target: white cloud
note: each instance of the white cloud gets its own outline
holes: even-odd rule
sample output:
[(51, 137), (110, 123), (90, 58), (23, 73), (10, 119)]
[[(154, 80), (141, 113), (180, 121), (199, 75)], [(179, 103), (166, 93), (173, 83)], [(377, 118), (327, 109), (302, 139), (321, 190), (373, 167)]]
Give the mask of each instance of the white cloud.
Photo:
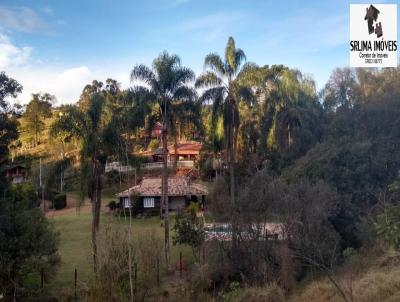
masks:
[(84, 86), (88, 83), (90, 83), (94, 76), (87, 66), (82, 66), (64, 69), (48, 68), (29, 66), (24, 66), (26, 67), (14, 68), (5, 71), (23, 86), (23, 93), (17, 97), (21, 104), (25, 104), (29, 101), (32, 93), (47, 92), (56, 96), (58, 104), (65, 103), (72, 103), (76, 102)]
[(49, 32), (49, 26), (35, 11), (30, 8), (26, 7), (16, 7), (0, 6), (0, 26), (13, 30), (24, 32)]
[(10, 68), (5, 70), (7, 74), (17, 80), (23, 87), (23, 91), (18, 97), (18, 101), (22, 104), (29, 102), (32, 93), (47, 92), (56, 96), (57, 100), (57, 104), (75, 103), (78, 99), (85, 85), (90, 83), (96, 79), (104, 82), (108, 78), (116, 79), (121, 85), (122, 90), (130, 87), (129, 77), (129, 73), (116, 70), (113, 71), (107, 68), (101, 69), (92, 69), (85, 65), (71, 68), (63, 68), (30, 66), (26, 66), (17, 68)]
[(109, 77), (113, 78), (122, 83), (121, 87), (125, 88), (129, 87), (129, 73), (119, 71), (127, 65), (121, 64), (120, 69), (113, 68), (114, 64), (102, 65), (102, 69), (94, 70), (85, 65), (76, 67), (60, 66), (58, 62), (49, 63), (39, 58), (33, 58), (31, 55), (33, 49), (28, 46), (18, 46), (13, 44), (9, 36), (0, 31), (0, 71), (4, 71), (10, 76), (18, 81), (23, 87), (23, 91), (18, 97), (18, 101), (22, 104), (26, 104), (30, 99), (32, 93), (47, 92), (56, 96), (59, 104), (64, 103), (73, 103), (77, 101), (84, 86), (95, 79), (104, 81)]
[(26, 63), (30, 57), (33, 48), (27, 46), (21, 47), (12, 44), (8, 36), (4, 34), (0, 33), (0, 69), (5, 69), (14, 66), (18, 66)]
[(74, 79), (77, 77), (79, 78), (88, 74), (89, 72), (89, 68), (86, 66), (80, 66), (82, 67), (71, 68), (64, 71), (59, 75), (59, 79), (61, 80), (65, 80), (69, 81)]

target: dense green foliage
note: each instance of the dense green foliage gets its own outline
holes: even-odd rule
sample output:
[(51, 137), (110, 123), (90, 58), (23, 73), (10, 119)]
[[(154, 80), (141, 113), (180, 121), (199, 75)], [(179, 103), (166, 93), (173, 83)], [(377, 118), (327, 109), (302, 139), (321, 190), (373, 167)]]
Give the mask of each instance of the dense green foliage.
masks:
[(1, 151), (0, 170), (2, 174), (0, 178), (0, 293), (8, 299), (12, 297), (20, 299), (21, 293), (20, 289), (24, 288), (24, 295), (29, 295), (30, 287), (26, 286), (30, 277), (37, 280), (42, 276), (46, 282), (54, 273), (60, 261), (57, 251), (58, 237), (49, 221), (44, 216), (39, 207), (40, 203), (35, 188), (29, 184), (20, 185), (11, 187), (7, 180), (3, 178), (3, 170), (6, 163), (10, 142), (18, 137), (15, 110), (4, 97), (15, 97), (23, 88), (14, 80), (1, 73), (0, 78), (0, 103), (1, 107), (0, 114)]
[(180, 244), (187, 244), (192, 248), (193, 254), (196, 260), (199, 260), (200, 256), (200, 249), (205, 239), (205, 235), (203, 227), (203, 222), (196, 214), (198, 210), (198, 204), (191, 203), (187, 209), (183, 212), (178, 213), (175, 217), (175, 222), (173, 228), (174, 233), (173, 240), (173, 245)]
[[(163, 52), (153, 62), (153, 66), (138, 65), (133, 68), (130, 79), (136, 83), (132, 89), (121, 90), (116, 80), (95, 81), (85, 86), (77, 105), (61, 106), (52, 112), (51, 96), (36, 94), (27, 106), (22, 119), (37, 144), (51, 115), (53, 119), (48, 143), (62, 146), (47, 157), (49, 169), (46, 195), (53, 191), (63, 191), (65, 174), (73, 163), (79, 169), (81, 191), (90, 197), (93, 205), (92, 244), (96, 262), (96, 238), (99, 227), (103, 181), (106, 176), (110, 185), (123, 182), (121, 172), (104, 173), (106, 161), (114, 161), (139, 166), (135, 156), (139, 151), (159, 149), (161, 142), (148, 135), (158, 121), (162, 123), (161, 140), (164, 153), (171, 144), (177, 148), (180, 137), (195, 137), (204, 144), (196, 165), (203, 180), (213, 180), (208, 209), (216, 220), (226, 223), (232, 230), (232, 242), (222, 242), (208, 263), (213, 269), (211, 281), (228, 287), (232, 280), (251, 283), (276, 282), (284, 289), (291, 290), (294, 283), (316, 269), (327, 274), (342, 296), (346, 296), (335, 283), (331, 268), (343, 261), (348, 252), (380, 244), (379, 238), (388, 246), (399, 249), (400, 137), (400, 67), (383, 69), (336, 69), (319, 93), (312, 78), (297, 70), (280, 65), (262, 66), (247, 62), (244, 51), (236, 47), (234, 39), (229, 37), (223, 57), (211, 52), (204, 60), (205, 71), (196, 79), (192, 70), (182, 66), (179, 56)], [(31, 243), (32, 258), (27, 251), (22, 258), (11, 244), (0, 245), (8, 259), (21, 258), (21, 266), (11, 263), (13, 275), (2, 275), (2, 281), (8, 292), (11, 285), (4, 280), (23, 283), (23, 272), (37, 273), (38, 268), (51, 272), (50, 265), (56, 264), (56, 240), (51, 228), (37, 209), (36, 191), (30, 186), (12, 190), (4, 179), (0, 179), (0, 189), (4, 200), (0, 208), (5, 218), (0, 222), (5, 243), (14, 238), (24, 241), (19, 248), (22, 252)], [(10, 148), (18, 149), (18, 108), (9, 106), (5, 99), (16, 96), (22, 89), (18, 83), (1, 72), (0, 82), (0, 166), (5, 168)], [(177, 244), (186, 244), (192, 247), (196, 256), (205, 239), (202, 222), (197, 218), (195, 208), (176, 216), (173, 241)], [(164, 203), (166, 208), (164, 225), (165, 231), (164, 244), (165, 260), (169, 268), (169, 236), (168, 203)], [(281, 237), (261, 229), (272, 221), (282, 223)], [(162, 201), (167, 200), (167, 160), (165, 156), (162, 183)], [(56, 195), (54, 204), (56, 208), (64, 207), (65, 195)], [(39, 237), (36, 243), (43, 253), (39, 253), (33, 243), (26, 239), (26, 235)], [(105, 259), (100, 265), (103, 269), (109, 264)], [(11, 224), (9, 220), (14, 217), (18, 223)], [(33, 224), (32, 230), (27, 228), (27, 222)]]
[[(400, 167), (400, 137), (398, 132), (400, 108), (399, 104), (400, 92), (398, 85), (400, 81), (400, 70), (398, 68), (368, 72), (360, 70), (355, 73), (348, 70), (336, 70), (333, 74), (324, 91), (326, 96), (324, 100), (330, 104), (335, 103), (335, 109), (330, 105), (325, 108), (325, 121), (323, 125), (323, 133), (321, 141), (293, 165), (284, 172), (285, 176), (293, 181), (299, 178), (305, 178), (315, 181), (322, 179), (335, 187), (340, 195), (339, 210), (333, 221), (334, 225), (341, 235), (343, 247), (350, 246), (357, 247), (362, 243), (357, 240), (356, 224), (361, 217), (368, 214), (372, 207), (378, 203), (384, 194), (388, 191), (388, 187), (394, 180)], [(347, 99), (344, 99), (342, 90), (346, 90)]]
[(382, 213), (378, 215), (376, 225), (377, 231), (378, 233), (388, 245), (396, 249), (400, 249), (400, 210), (399, 206), (390, 205), (385, 207)]
[(50, 222), (45, 218), (42, 212), (38, 207), (38, 202), (36, 193), (32, 187), (23, 185), (23, 187), (16, 187), (6, 193), (6, 197), (2, 198), (0, 205), (0, 291), (7, 295), (12, 295), (21, 287), (23, 287), (28, 277), (32, 274), (39, 281), (42, 273), (47, 281), (54, 273), (60, 261), (57, 251), (58, 240)]
[(31, 135), (33, 138), (35, 147), (39, 142), (40, 134), (44, 129), (45, 124), (44, 124), (43, 120), (51, 117), (51, 111), (52, 103), (55, 98), (49, 94), (45, 93), (46, 94), (33, 94), (32, 99), (27, 105), (23, 116), (26, 122), (24, 129), (24, 131)]
[(7, 98), (16, 97), (18, 93), (22, 92), (22, 86), (18, 82), (13, 79), (8, 77), (3, 71), (0, 74), (0, 164), (3, 164), (7, 159), (10, 144), (17, 139), (18, 135), (17, 129), (18, 123), (15, 114), (14, 108), (8, 103)]

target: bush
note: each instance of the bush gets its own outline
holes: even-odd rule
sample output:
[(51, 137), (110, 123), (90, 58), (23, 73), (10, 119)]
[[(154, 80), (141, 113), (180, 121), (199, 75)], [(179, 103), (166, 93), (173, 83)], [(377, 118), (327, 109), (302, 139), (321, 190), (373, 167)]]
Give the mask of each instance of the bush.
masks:
[(243, 302), (284, 302), (285, 298), (282, 290), (276, 283), (272, 283), (272, 284), (265, 286), (267, 287), (253, 288), (249, 288), (244, 290), (243, 294), (240, 295), (239, 299), (238, 299), (234, 301)]
[(66, 195), (65, 193), (61, 193), (56, 195), (55, 195), (53, 200), (53, 204), (55, 209), (58, 210), (65, 208), (67, 204), (67, 200)]
[(98, 302), (105, 301), (124, 301), (124, 297), (130, 297), (130, 291), (129, 277), (132, 273), (129, 268), (133, 269), (136, 258), (136, 247), (130, 239), (129, 228), (124, 225), (117, 225), (107, 224), (102, 226), (101, 230), (98, 235), (98, 267), (97, 278), (90, 284), (88, 296), (86, 301), (94, 301)]
[(239, 296), (240, 290), (240, 283), (236, 281), (231, 283), (230, 284), (228, 290), (221, 295), (222, 300), (223, 302), (227, 302), (234, 301), (235, 298)]
[(44, 216), (43, 212), (37, 207), (36, 202), (37, 197), (34, 190), (26, 186), (16, 186), (5, 192), (0, 203), (0, 293), (5, 297), (0, 301), (27, 301), (24, 298), (35, 292), (35, 285), (32, 280), (39, 279), (42, 272), (44, 278), (44, 282), (48, 282), (54, 275), (60, 262), (60, 258), (58, 252), (58, 235), (55, 231), (51, 223)]
[(387, 205), (384, 209), (382, 213), (377, 217), (376, 227), (378, 235), (382, 238), (387, 245), (396, 249), (400, 249), (400, 206), (396, 205)]
[(174, 234), (172, 238), (173, 238), (173, 244), (185, 244), (189, 245), (192, 249), (193, 255), (197, 262), (200, 258), (200, 249), (205, 239), (205, 234), (203, 228), (202, 219), (197, 218), (196, 214), (198, 209), (198, 205), (192, 202), (184, 212), (178, 213), (175, 217), (175, 223), (173, 227)]
[(116, 201), (113, 200), (109, 202), (107, 206), (111, 211), (116, 210), (114, 209), (118, 208), (118, 205)]
[(148, 147), (148, 149), (153, 150), (157, 149), (158, 147), (159, 149), (160, 141), (157, 139), (153, 139), (149, 142)]

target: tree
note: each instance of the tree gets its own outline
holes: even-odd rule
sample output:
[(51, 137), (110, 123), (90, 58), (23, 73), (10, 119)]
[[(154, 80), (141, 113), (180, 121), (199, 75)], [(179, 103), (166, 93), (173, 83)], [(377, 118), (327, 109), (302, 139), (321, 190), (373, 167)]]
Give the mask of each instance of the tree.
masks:
[[(22, 185), (11, 188), (1, 175), (0, 180), (0, 291), (6, 298), (15, 301), (18, 294), (17, 290), (22, 286), (26, 285), (26, 276), (30, 274), (43, 275), (46, 281), (53, 274), (59, 262), (59, 257), (57, 251), (57, 235), (38, 207), (39, 203), (36, 193), (33, 187), (29, 185)], [(4, 73), (0, 73), (0, 171), (6, 162), (10, 145), (18, 137), (17, 124), (15, 113), (16, 108), (8, 103), (8, 98), (16, 97), (22, 90), (22, 86), (16, 81), (7, 77)]]
[(101, 81), (93, 80), (91, 84), (87, 84), (84, 88), (82, 92), (78, 102), (78, 106), (84, 110), (87, 110), (90, 106), (91, 100), (93, 95), (96, 94), (100, 94), (102, 93), (102, 89), (104, 84)]
[(134, 67), (131, 73), (131, 81), (137, 80), (142, 81), (148, 86), (137, 85), (133, 90), (134, 94), (148, 103), (155, 103), (158, 107), (159, 115), (162, 119), (163, 128), (162, 133), (163, 157), (162, 188), (162, 208), (164, 208), (164, 226), (165, 230), (164, 239), (164, 252), (167, 269), (170, 269), (169, 250), (169, 231), (168, 186), (168, 170), (167, 163), (168, 149), (167, 149), (169, 121), (174, 120), (174, 113), (176, 107), (184, 106), (193, 102), (196, 97), (195, 91), (186, 84), (194, 80), (195, 76), (191, 69), (181, 66), (180, 58), (176, 55), (171, 55), (166, 52), (162, 52), (153, 62), (152, 68), (142, 65), (138, 65)]
[(0, 72), (0, 112), (7, 112), (11, 110), (11, 107), (7, 100), (7, 98), (15, 98), (18, 94), (22, 92), (22, 86), (15, 80), (7, 76), (4, 72)]
[[(143, 125), (147, 108), (140, 98), (136, 98), (132, 91), (120, 91), (116, 80), (108, 79), (106, 87), (102, 90), (103, 82), (93, 81), (92, 85), (86, 85), (77, 106), (69, 105), (65, 106), (57, 120), (52, 124), (50, 133), (54, 137), (62, 135), (63, 139), (74, 138), (79, 141), (80, 150), (79, 154), (81, 167), (81, 193), (86, 193), (91, 200), (92, 206), (92, 243), (94, 266), (94, 271), (97, 272), (97, 245), (96, 241), (100, 223), (101, 195), (105, 164), (109, 156), (114, 156), (125, 159), (130, 160), (127, 148), (127, 137), (130, 131)], [(70, 160), (64, 158), (55, 165), (55, 172), (59, 173), (63, 171)]]
[(381, 213), (377, 216), (376, 225), (377, 232), (378, 234), (388, 246), (392, 247), (398, 250), (400, 247), (400, 238), (399, 234), (400, 220), (400, 209), (399, 205), (386, 205)]
[(74, 137), (80, 141), (80, 157), (82, 180), (82, 191), (87, 192), (92, 204), (92, 243), (94, 267), (95, 274), (97, 271), (97, 235), (100, 221), (102, 177), (109, 149), (106, 144), (113, 144), (117, 139), (114, 137), (109, 137), (110, 134), (115, 134), (106, 131), (108, 124), (103, 118), (105, 99), (103, 94), (95, 90), (85, 104), (84, 108), (69, 105), (64, 107), (63, 114), (51, 125), (51, 135), (55, 136), (61, 133), (67, 133), (72, 137)]
[(205, 233), (203, 227), (203, 220), (197, 217), (198, 205), (193, 203), (191, 203), (189, 207), (183, 212), (178, 213), (175, 217), (175, 223), (173, 227), (175, 234), (173, 237), (173, 244), (186, 244), (190, 246), (192, 250), (195, 259), (197, 262), (200, 258), (200, 249), (205, 239)]
[(29, 185), (22, 185), (9, 189), (2, 197), (0, 205), (0, 291), (7, 297), (13, 297), (15, 302), (17, 294), (17, 290), (25, 284), (27, 275), (33, 274), (38, 278), (42, 274), (47, 281), (54, 273), (57, 267), (60, 262), (60, 258), (57, 251), (58, 241), (58, 235), (54, 230), (49, 222), (38, 207), (37, 195), (33, 187)]
[(47, 93), (43, 94), (32, 94), (32, 100), (28, 104), (25, 112), (23, 116), (27, 123), (26, 131), (33, 134), (34, 138), (34, 145), (37, 146), (39, 142), (39, 135), (44, 129), (44, 125), (43, 119), (51, 117), (51, 111), (52, 103), (55, 97)]
[(222, 115), (223, 119), (226, 156), (229, 165), (230, 183), (230, 200), (233, 205), (235, 202), (235, 187), (234, 168), (237, 138), (240, 124), (239, 109), (239, 102), (242, 101), (250, 105), (255, 99), (251, 90), (241, 82), (255, 69), (255, 65), (248, 63), (242, 66), (246, 58), (244, 52), (240, 48), (236, 48), (234, 39), (229, 37), (225, 51), (224, 61), (218, 54), (211, 53), (206, 56), (204, 63), (205, 68), (209, 69), (197, 78), (195, 85), (196, 88), (206, 88), (199, 100), (203, 102), (213, 101), (212, 116), (214, 130), (217, 124), (218, 117)]
[(196, 130), (202, 132), (202, 126), (200, 117), (201, 111), (200, 103), (194, 102), (185, 102), (181, 103), (175, 103), (171, 105), (172, 110), (169, 116), (169, 128), (174, 140), (174, 147), (175, 151), (174, 162), (174, 168), (177, 169), (177, 164), (179, 157), (177, 150), (178, 146), (178, 141), (180, 138), (180, 127), (184, 124), (187, 128), (190, 124), (194, 126)]
[(325, 109), (329, 112), (333, 112), (340, 108), (350, 109), (353, 107), (354, 103), (358, 97), (357, 84), (355, 74), (352, 70), (348, 68), (342, 69), (337, 68), (333, 72), (325, 86), (323, 90), (322, 89), (323, 102)]
[[(0, 74), (0, 166), (6, 162), (8, 157), (9, 149), (11, 143), (18, 138), (18, 130), (17, 128), (19, 124), (15, 115), (14, 108), (8, 103), (8, 98), (15, 98), (22, 90), (22, 86), (18, 82), (13, 79), (8, 77), (3, 71)], [(0, 179), (0, 193), (2, 190), (2, 186), (6, 182), (2, 180), (3, 174), (1, 172)]]

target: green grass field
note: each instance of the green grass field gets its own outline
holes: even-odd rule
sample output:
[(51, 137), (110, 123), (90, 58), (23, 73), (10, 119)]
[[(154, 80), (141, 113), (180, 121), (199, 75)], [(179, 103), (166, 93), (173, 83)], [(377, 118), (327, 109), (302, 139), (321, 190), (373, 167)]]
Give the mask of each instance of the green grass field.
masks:
[[(72, 289), (74, 285), (74, 273), (75, 267), (78, 271), (78, 278), (80, 282), (89, 283), (93, 275), (93, 265), (91, 253), (91, 213), (86, 210), (80, 213), (73, 212), (49, 218), (52, 222), (60, 235), (59, 253), (62, 261), (57, 274), (48, 285), (49, 290), (56, 291), (63, 289)], [(133, 218), (132, 223), (133, 234), (136, 235), (147, 230), (155, 230), (156, 236), (160, 238), (160, 243), (163, 243), (163, 238), (164, 230), (158, 217), (138, 219)], [(193, 262), (192, 252), (190, 248), (186, 246), (173, 246), (171, 238), (171, 264), (173, 268), (179, 259), (179, 253), (182, 252), (184, 260), (187, 264)], [(118, 217), (111, 214), (102, 214), (101, 221), (101, 225), (112, 223), (128, 223), (129, 219), (124, 220), (124, 217)], [(173, 224), (173, 217), (171, 217), (171, 224)]]

